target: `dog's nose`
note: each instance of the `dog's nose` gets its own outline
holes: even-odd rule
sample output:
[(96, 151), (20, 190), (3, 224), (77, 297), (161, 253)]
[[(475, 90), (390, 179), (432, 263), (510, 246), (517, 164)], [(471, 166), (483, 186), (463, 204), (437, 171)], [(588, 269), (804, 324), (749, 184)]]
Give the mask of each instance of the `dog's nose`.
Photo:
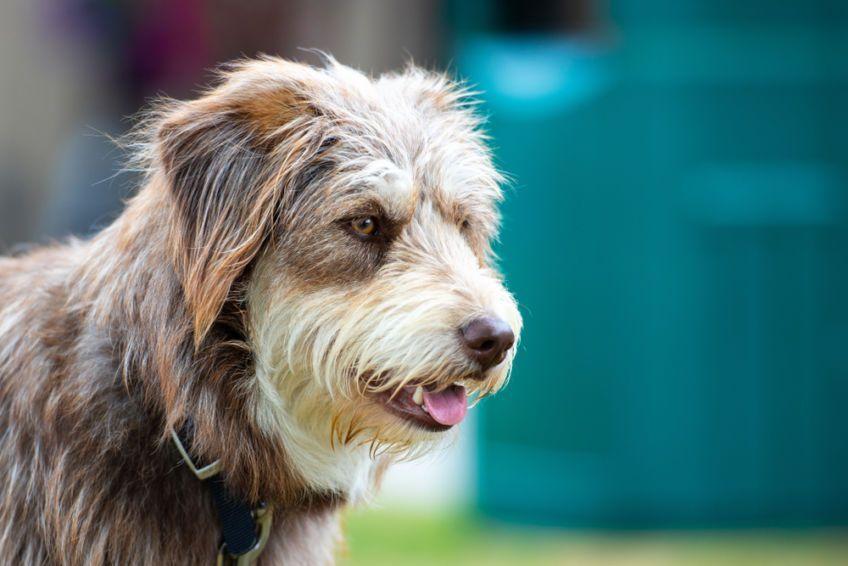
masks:
[(509, 324), (502, 319), (491, 317), (481, 317), (473, 320), (461, 329), (462, 340), (467, 352), (472, 359), (479, 363), (483, 371), (487, 370), (503, 361), (509, 349), (513, 346), (515, 339), (514, 334)]

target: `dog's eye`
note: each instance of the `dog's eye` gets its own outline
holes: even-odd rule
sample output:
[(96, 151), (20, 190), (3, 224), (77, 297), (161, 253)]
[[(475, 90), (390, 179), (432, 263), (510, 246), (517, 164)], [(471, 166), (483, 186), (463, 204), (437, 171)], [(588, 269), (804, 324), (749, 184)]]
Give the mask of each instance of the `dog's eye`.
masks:
[(379, 235), (380, 233), (377, 217), (372, 216), (353, 219), (350, 223), (350, 227), (355, 234), (363, 238), (371, 238)]

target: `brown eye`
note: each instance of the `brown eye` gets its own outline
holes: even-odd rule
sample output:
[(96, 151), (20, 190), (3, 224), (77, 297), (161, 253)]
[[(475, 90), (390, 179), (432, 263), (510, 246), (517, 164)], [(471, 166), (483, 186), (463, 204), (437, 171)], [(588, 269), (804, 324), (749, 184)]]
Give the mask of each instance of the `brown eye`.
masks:
[(470, 228), (470, 222), (468, 219), (464, 219), (461, 224), (461, 226), (462, 230), (466, 230)]
[(377, 219), (372, 216), (355, 219), (351, 221), (350, 226), (355, 233), (361, 237), (368, 238), (379, 235), (378, 224)]

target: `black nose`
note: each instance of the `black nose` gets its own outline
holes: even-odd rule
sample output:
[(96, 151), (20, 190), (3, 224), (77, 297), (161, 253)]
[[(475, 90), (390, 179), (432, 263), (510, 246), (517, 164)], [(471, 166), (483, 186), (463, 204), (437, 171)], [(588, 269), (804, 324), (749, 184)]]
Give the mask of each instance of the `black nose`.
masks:
[(514, 334), (510, 326), (503, 320), (491, 317), (482, 317), (473, 320), (461, 329), (462, 340), (468, 355), (478, 363), (484, 371), (502, 362), (508, 351), (513, 345), (515, 340)]

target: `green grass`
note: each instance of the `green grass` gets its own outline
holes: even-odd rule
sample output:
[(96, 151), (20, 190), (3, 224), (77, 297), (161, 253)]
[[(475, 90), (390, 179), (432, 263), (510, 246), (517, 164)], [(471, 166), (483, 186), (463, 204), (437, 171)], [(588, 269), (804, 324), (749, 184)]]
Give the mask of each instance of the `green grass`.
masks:
[(534, 565), (627, 566), (704, 565), (842, 566), (848, 564), (848, 531), (758, 531), (634, 533), (600, 534), (512, 527), (484, 523), (462, 514), (420, 515), (382, 510), (367, 510), (350, 514), (346, 522), (348, 547), (340, 563), (347, 566), (414, 565)]

